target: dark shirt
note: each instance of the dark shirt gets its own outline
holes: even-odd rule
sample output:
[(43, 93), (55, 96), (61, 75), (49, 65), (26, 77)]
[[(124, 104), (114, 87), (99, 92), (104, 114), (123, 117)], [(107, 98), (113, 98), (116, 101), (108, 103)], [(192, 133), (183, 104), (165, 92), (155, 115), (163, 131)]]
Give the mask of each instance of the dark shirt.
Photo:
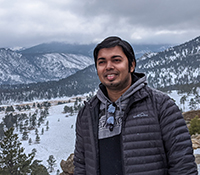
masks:
[(100, 174), (103, 175), (123, 175), (122, 166), (122, 161), (121, 148), (120, 139), (120, 135), (119, 135), (104, 139), (99, 139), (99, 148), (100, 166)]

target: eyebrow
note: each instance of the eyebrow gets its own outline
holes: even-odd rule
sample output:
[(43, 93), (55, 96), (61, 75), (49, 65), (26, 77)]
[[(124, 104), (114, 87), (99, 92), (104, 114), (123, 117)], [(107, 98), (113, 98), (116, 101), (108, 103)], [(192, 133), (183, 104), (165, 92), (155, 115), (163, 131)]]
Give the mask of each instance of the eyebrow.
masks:
[(105, 60), (105, 58), (103, 57), (101, 57), (97, 59), (97, 61), (101, 60)]
[[(110, 58), (112, 59), (118, 57), (122, 58), (122, 56), (120, 55), (115, 55)], [(98, 61), (101, 60), (105, 60), (105, 58), (104, 57), (100, 57), (96, 60)]]
[(122, 56), (120, 55), (115, 55), (110, 58), (114, 58), (118, 57), (122, 58)]

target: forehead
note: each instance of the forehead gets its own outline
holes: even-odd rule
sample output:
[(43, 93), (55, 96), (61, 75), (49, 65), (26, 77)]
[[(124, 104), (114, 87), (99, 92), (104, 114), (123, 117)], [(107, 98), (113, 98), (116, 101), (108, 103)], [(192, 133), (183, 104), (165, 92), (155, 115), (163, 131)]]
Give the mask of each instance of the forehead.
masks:
[(123, 51), (123, 49), (119, 46), (114, 46), (116, 47), (107, 48), (103, 48), (99, 50), (97, 58), (98, 56), (98, 58), (101, 57), (107, 57), (116, 55), (125, 56), (126, 56)]

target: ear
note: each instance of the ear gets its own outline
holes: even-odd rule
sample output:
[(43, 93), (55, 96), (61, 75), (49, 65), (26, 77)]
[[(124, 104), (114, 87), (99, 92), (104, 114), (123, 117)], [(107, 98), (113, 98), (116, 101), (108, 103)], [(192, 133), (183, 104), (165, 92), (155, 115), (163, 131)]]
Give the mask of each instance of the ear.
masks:
[(135, 69), (135, 61), (133, 61), (131, 67), (130, 68), (130, 72), (133, 73)]

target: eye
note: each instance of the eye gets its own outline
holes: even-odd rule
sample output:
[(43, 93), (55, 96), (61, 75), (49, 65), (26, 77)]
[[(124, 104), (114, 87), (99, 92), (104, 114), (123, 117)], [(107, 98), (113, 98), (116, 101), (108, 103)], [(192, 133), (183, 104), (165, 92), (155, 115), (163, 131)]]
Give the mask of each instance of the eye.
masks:
[(98, 61), (98, 65), (101, 65), (105, 63), (105, 61)]
[(119, 59), (114, 59), (114, 62), (119, 63), (117, 62), (121, 62), (121, 60)]

